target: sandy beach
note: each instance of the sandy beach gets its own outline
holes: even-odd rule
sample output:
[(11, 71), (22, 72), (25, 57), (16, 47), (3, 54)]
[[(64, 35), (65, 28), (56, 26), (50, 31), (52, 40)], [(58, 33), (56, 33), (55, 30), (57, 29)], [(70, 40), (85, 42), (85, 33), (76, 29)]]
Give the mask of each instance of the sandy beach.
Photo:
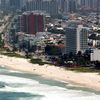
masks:
[(95, 90), (100, 91), (100, 75), (97, 73), (80, 73), (69, 71), (67, 71), (62, 68), (56, 67), (58, 66), (54, 67), (56, 66), (45, 65), (41, 66), (37, 64), (33, 64), (29, 63), (29, 60), (22, 58), (7, 57), (7, 56), (0, 55), (0, 66), (8, 68), (13, 70), (27, 72), (33, 74), (41, 75), (42, 76), (48, 78), (50, 78), (66, 82), (72, 82), (78, 84), (82, 86), (84, 86), (88, 88), (94, 89)]

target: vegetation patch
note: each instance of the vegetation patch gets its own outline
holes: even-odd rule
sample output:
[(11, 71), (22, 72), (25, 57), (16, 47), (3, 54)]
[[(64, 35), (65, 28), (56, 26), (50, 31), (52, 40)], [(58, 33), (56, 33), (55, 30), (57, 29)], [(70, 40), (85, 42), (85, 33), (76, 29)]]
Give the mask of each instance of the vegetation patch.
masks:
[(77, 72), (88, 72), (86, 73), (90, 72), (95, 73), (100, 73), (100, 70), (96, 70), (95, 68), (83, 67), (77, 67), (73, 68), (67, 68), (65, 69)]
[(40, 59), (33, 59), (33, 58), (29, 61), (33, 64), (36, 64), (43, 65), (47, 64), (52, 65), (51, 63), (45, 62), (44, 62)]
[(7, 53), (2, 53), (0, 54), (5, 55), (11, 57), (24, 58), (25, 58), (25, 57), (13, 52), (5, 52)]

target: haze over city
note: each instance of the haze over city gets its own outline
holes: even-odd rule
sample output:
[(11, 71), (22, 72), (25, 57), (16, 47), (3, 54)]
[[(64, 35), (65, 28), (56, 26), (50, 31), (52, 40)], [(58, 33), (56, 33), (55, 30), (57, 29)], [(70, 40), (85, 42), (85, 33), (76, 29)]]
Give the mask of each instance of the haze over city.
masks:
[(57, 99), (58, 100), (100, 100), (100, 0), (0, 0), (0, 100), (53, 100)]

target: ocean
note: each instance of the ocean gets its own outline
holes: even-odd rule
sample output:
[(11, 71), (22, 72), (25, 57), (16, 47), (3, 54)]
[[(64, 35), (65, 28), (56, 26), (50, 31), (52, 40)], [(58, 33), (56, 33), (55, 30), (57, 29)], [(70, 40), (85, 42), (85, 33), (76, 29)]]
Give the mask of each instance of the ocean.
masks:
[(40, 76), (36, 75), (34, 75), (22, 72), (10, 70), (5, 68), (0, 68), (0, 100), (100, 100), (100, 92), (97, 92), (91, 89), (88, 89), (83, 87), (77, 86), (71, 83), (66, 83), (49, 79), (46, 79)]

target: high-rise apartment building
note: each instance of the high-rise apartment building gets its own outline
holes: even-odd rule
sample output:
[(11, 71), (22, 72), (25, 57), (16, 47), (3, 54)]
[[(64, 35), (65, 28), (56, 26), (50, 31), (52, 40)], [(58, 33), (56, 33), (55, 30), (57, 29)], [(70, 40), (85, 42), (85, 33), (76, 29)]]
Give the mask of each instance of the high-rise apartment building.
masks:
[(59, 0), (60, 12), (64, 14), (75, 12), (76, 12), (78, 8), (77, 9), (78, 5), (78, 1), (76, 0)]
[(23, 32), (27, 33), (28, 34), (34, 34), (34, 35), (38, 32), (43, 32), (44, 30), (44, 15), (39, 13), (30, 12), (26, 12), (24, 13), (20, 16), (19, 17), (20, 27), (20, 31)]
[(9, 8), (14, 11), (15, 10), (19, 10), (20, 9), (25, 5), (26, 1), (27, 0), (9, 0)]
[(44, 12), (50, 14), (52, 16), (58, 16), (58, 4), (57, 0), (30, 0), (32, 1), (28, 1), (25, 8), (26, 8), (26, 11), (35, 11), (36, 10)]
[(1, 10), (5, 11), (9, 9), (9, 0), (1, 0)]
[(77, 10), (77, 0), (69, 0), (68, 4), (69, 8), (69, 12), (76, 12)]
[(11, 10), (12, 9), (13, 10), (20, 9), (20, 0), (9, 0)]
[(6, 9), (6, 0), (1, 0), (1, 9), (4, 10)]
[(100, 6), (99, 0), (81, 0), (80, 4), (82, 9), (85, 10), (86, 10), (89, 11), (87, 10), (93, 11), (97, 11), (97, 5), (99, 5)]
[(77, 51), (81, 51), (84, 52), (87, 48), (88, 50), (88, 30), (81, 25), (77, 25), (74, 27), (70, 27), (66, 28), (66, 53), (68, 53), (69, 55), (70, 52), (75, 53), (79, 52)]
[(19, 10), (24, 6), (26, 5), (26, 1), (28, 0), (1, 0), (1, 10), (3, 10), (8, 11), (6, 10), (14, 11)]

